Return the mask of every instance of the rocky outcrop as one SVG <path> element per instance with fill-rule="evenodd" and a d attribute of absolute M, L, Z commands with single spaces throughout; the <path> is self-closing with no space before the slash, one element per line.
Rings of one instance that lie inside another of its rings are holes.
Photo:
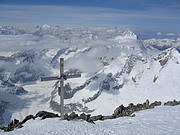
<path fill-rule="evenodd" d="M 100 120 L 114 119 L 120 117 L 133 117 L 136 115 L 133 113 L 140 111 L 148 109 L 151 109 L 162 104 L 161 101 L 156 101 L 152 103 L 150 103 L 148 99 L 143 103 L 139 103 L 135 105 L 132 103 L 131 103 L 127 106 L 121 105 L 114 110 L 113 114 L 108 116 L 104 116 L 100 114 L 95 116 L 91 116 L 91 114 L 88 114 L 82 113 L 79 115 L 74 112 L 69 113 L 71 114 L 66 113 L 64 116 L 64 119 L 69 121 L 72 120 L 84 120 L 90 123 L 96 124 L 95 123 L 95 121 Z M 29 120 L 32 119 L 34 120 L 35 119 L 38 117 L 41 117 L 42 120 L 48 118 L 50 118 L 61 117 L 57 114 L 55 114 L 51 112 L 43 111 L 39 111 L 35 116 L 31 115 L 29 115 L 23 119 L 20 123 L 20 121 L 15 119 L 6 127 L 1 126 L 0 129 L 6 132 L 14 130 L 15 128 L 19 128 L 23 127 L 23 124 Z M 180 105 L 180 101 L 172 100 L 174 101 L 169 101 L 163 104 L 166 106 L 171 106 Z"/>
<path fill-rule="evenodd" d="M 29 120 L 33 119 L 34 121 L 37 117 L 41 117 L 41 119 L 51 118 L 60 117 L 58 116 L 60 115 L 49 112 L 45 111 L 39 111 L 35 116 L 31 115 L 26 116 L 22 121 L 20 121 L 16 119 L 12 120 L 11 123 L 6 126 L 7 127 L 1 126 L 0 129 L 4 131 L 4 132 L 8 132 L 13 130 L 17 128 L 22 128 L 24 123 L 25 123 Z"/>
<path fill-rule="evenodd" d="M 4 130 L 4 132 L 8 132 L 14 130 L 16 128 L 22 128 L 23 127 L 21 123 L 21 122 L 18 121 L 20 120 L 15 119 L 13 120 L 12 120 L 10 124 L 9 123 L 7 127 L 1 127 L 1 130 Z"/>
<path fill-rule="evenodd" d="M 31 119 L 35 119 L 36 118 L 32 115 L 29 115 L 25 117 L 25 119 L 21 120 L 23 121 L 19 123 L 21 124 L 24 124 L 25 123 L 29 120 Z"/>
<path fill-rule="evenodd" d="M 130 54 L 132 55 L 128 56 L 128 58 L 125 63 L 123 68 L 120 74 L 124 73 L 129 74 L 130 74 L 134 66 L 137 61 L 140 61 L 144 63 L 147 63 L 147 60 L 142 58 L 141 56 Z"/>
<path fill-rule="evenodd" d="M 156 101 L 150 104 L 149 100 L 145 100 L 147 101 L 141 104 L 139 103 L 136 105 L 135 105 L 132 103 L 131 103 L 126 107 L 123 105 L 121 105 L 115 109 L 113 114 L 108 116 L 104 116 L 100 114 L 95 116 L 92 116 L 89 114 L 86 115 L 85 113 L 80 114 L 80 116 L 74 112 L 73 111 L 70 115 L 66 114 L 65 115 L 65 119 L 68 120 L 74 120 L 79 119 L 86 120 L 88 122 L 94 123 L 95 125 L 94 121 L 101 120 L 112 119 L 120 117 L 129 116 L 129 117 L 133 117 L 136 115 L 132 113 L 143 110 L 150 109 L 154 108 L 156 106 L 160 106 L 161 104 L 161 102 L 160 101 Z"/>
<path fill-rule="evenodd" d="M 59 117 L 59 115 L 57 114 L 55 114 L 51 112 L 43 111 L 39 111 L 35 116 L 34 118 L 41 117 L 41 119 L 52 118 Z"/>
<path fill-rule="evenodd" d="M 180 101 L 172 100 L 174 101 L 169 101 L 164 103 L 165 106 L 173 106 L 180 105 Z"/>
<path fill-rule="evenodd" d="M 177 58 L 173 56 L 173 51 L 177 51 L 176 50 L 175 48 L 171 48 L 167 49 L 159 54 L 157 55 L 159 56 L 154 57 L 154 60 L 158 61 L 163 68 L 166 64 L 167 66 L 167 64 L 170 59 L 176 63 L 177 64 L 179 64 L 179 62 Z"/>

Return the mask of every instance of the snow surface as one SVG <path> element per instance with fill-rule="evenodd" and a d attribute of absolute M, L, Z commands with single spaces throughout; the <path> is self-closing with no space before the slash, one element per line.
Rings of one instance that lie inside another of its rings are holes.
<path fill-rule="evenodd" d="M 87 123 L 89 122 L 79 120 L 69 121 L 61 120 L 58 118 L 49 119 L 41 120 L 31 120 L 25 123 L 23 128 L 19 129 L 15 129 L 14 131 L 6 133 L 0 131 L 0 134 L 7 135 L 50 135 L 48 134 L 57 135 L 61 134 L 66 135 L 86 135 L 84 134 L 91 135 L 145 135 L 179 135 L 180 131 L 179 124 L 180 126 L 180 116 L 179 114 L 180 110 L 180 106 L 171 107 L 167 107 L 161 106 L 159 107 L 154 108 L 156 109 L 147 110 L 135 113 L 136 117 L 126 117 L 109 120 L 95 122 L 95 124 Z"/>

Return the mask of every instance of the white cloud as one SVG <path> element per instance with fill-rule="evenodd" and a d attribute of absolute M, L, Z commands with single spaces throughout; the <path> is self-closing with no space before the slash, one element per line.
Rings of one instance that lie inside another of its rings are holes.
<path fill-rule="evenodd" d="M 81 70 L 81 71 L 89 74 L 93 74 L 97 72 L 101 69 L 102 69 L 103 66 L 99 59 L 97 58 L 95 58 L 95 55 L 93 60 L 92 57 L 90 57 L 81 53 L 82 54 L 78 54 L 72 58 L 67 60 L 66 63 L 66 67 L 67 69 L 71 69 L 72 68 Z"/>

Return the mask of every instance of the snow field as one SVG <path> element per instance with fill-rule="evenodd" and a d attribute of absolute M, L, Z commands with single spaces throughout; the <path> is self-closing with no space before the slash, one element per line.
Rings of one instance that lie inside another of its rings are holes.
<path fill-rule="evenodd" d="M 7 135 L 41 135 L 50 135 L 48 134 L 57 135 L 61 134 L 66 135 L 120 135 L 163 135 L 178 135 L 180 132 L 180 127 L 179 129 L 180 121 L 180 116 L 179 114 L 180 110 L 180 106 L 169 107 L 161 106 L 153 109 L 141 111 L 142 112 L 137 112 L 135 113 L 136 117 L 124 117 L 110 120 L 100 121 L 95 122 L 95 124 L 87 123 L 89 122 L 79 120 L 77 121 L 72 121 L 60 120 L 59 118 L 55 118 L 42 120 L 36 119 L 38 120 L 31 120 L 25 123 L 23 128 L 19 129 L 15 129 L 14 131 L 10 132 L 4 132 L 0 131 L 0 134 Z"/>

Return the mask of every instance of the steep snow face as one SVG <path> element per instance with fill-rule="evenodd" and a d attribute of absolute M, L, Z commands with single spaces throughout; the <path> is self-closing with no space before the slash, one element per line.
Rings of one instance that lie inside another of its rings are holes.
<path fill-rule="evenodd" d="M 66 28 L 47 26 L 45 25 L 36 29 L 34 33 L 22 35 L 0 35 L 2 43 L 1 46 L 3 51 L 0 57 L 0 64 L 2 65 L 0 68 L 0 81 L 1 79 L 0 90 L 4 92 L 0 94 L 2 95 L 5 93 L 14 93 L 12 92 L 6 92 L 16 88 L 16 90 L 22 91 L 21 86 L 29 93 L 17 97 L 26 103 L 18 105 L 10 100 L 3 99 L 15 108 L 18 106 L 19 110 L 16 112 L 11 111 L 13 118 L 25 116 L 29 113 L 35 113 L 43 108 L 50 110 L 59 111 L 59 97 L 57 87 L 59 83 L 55 81 L 49 82 L 40 82 L 39 79 L 43 76 L 55 76 L 59 75 L 59 58 L 62 57 L 65 59 L 65 72 L 76 73 L 81 73 L 82 77 L 65 81 L 65 111 L 69 113 L 73 111 L 107 115 L 111 114 L 114 109 L 121 104 L 125 104 L 143 102 L 147 99 L 151 101 L 158 100 L 164 101 L 176 99 L 179 100 L 180 94 L 180 86 L 178 82 L 179 78 L 180 54 L 175 48 L 170 48 L 164 51 L 158 51 L 151 46 L 144 46 L 144 42 L 138 39 L 136 35 L 130 30 L 99 28 Z M 8 56 L 4 52 L 9 50 Z M 7 43 L 8 47 L 4 47 Z M 23 47 L 27 47 L 26 51 Z M 21 43 L 17 45 L 16 43 Z"/>
<path fill-rule="evenodd" d="M 137 35 L 133 32 L 128 29 L 126 29 L 121 35 L 115 38 L 117 40 L 122 40 L 127 39 L 125 40 L 132 39 L 136 39 L 134 40 L 138 39 Z"/>
<path fill-rule="evenodd" d="M 143 43 L 139 40 L 138 41 L 138 36 L 134 33 L 131 31 L 127 29 L 119 36 L 115 37 L 115 41 L 116 41 L 120 44 L 121 48 L 125 49 L 123 48 L 125 48 L 132 51 L 131 52 L 131 53 L 135 52 L 137 53 L 138 51 L 138 53 L 142 52 L 140 53 L 145 53 L 146 49 L 146 48 Z"/>

